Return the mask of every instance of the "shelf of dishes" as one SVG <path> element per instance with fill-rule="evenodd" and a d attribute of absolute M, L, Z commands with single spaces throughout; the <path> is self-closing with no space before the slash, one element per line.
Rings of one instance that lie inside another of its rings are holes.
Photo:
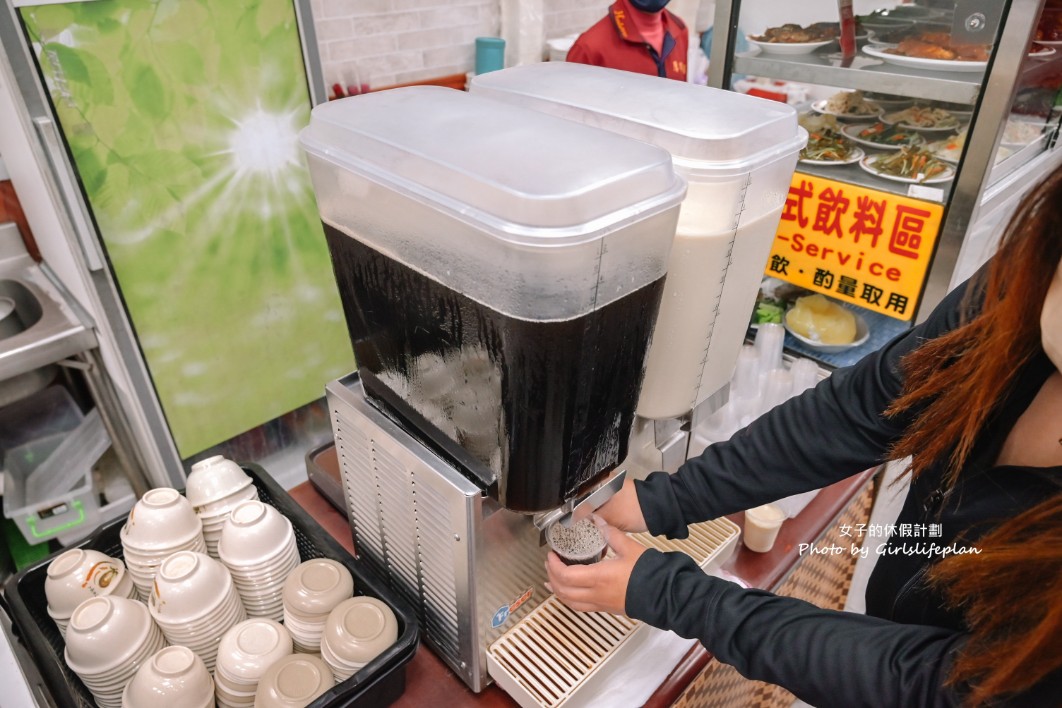
<path fill-rule="evenodd" d="M 906 5 L 889 10 L 880 10 L 856 18 L 857 55 L 846 59 L 841 53 L 837 38 L 840 26 L 835 22 L 817 22 L 805 27 L 794 24 L 769 27 L 759 34 L 749 34 L 745 38 L 753 50 L 734 55 L 734 72 L 786 80 L 902 95 L 920 99 L 932 99 L 972 105 L 978 98 L 992 49 L 990 44 L 971 43 L 953 38 L 951 16 L 945 11 Z M 1057 52 L 1050 41 L 1035 46 L 1031 56 L 1048 59 Z"/>
<path fill-rule="evenodd" d="M 971 105 L 977 100 L 983 78 L 983 67 L 976 72 L 937 71 L 899 66 L 868 56 L 857 56 L 848 64 L 836 49 L 798 55 L 783 55 L 752 52 L 734 55 L 734 72 L 791 81 L 907 96 L 914 99 L 938 100 Z"/>
<path fill-rule="evenodd" d="M 813 102 L 799 120 L 809 133 L 809 143 L 801 153 L 798 170 L 860 185 L 940 202 L 946 202 L 965 146 L 966 132 L 972 113 L 969 106 L 938 101 L 915 101 L 907 97 L 857 91 L 842 91 L 827 99 Z M 1027 157 L 1012 163 L 1017 165 L 1046 147 L 1056 127 L 1052 122 L 1037 117 L 1012 116 L 1005 127 L 996 158 L 997 166 L 1021 154 Z"/>

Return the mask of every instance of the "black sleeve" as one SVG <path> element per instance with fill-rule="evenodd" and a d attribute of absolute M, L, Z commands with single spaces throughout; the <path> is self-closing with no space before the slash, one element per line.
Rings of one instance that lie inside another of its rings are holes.
<path fill-rule="evenodd" d="M 811 390 L 776 407 L 733 436 L 732 440 L 711 445 L 698 457 L 690 459 L 672 475 L 659 471 L 636 483 L 637 496 L 650 533 L 685 539 L 688 525 L 780 499 L 801 492 L 818 489 L 884 462 L 889 446 L 897 439 L 908 421 L 884 418 L 883 411 L 900 392 L 903 384 L 899 360 L 923 342 L 958 326 L 968 281 L 948 294 L 924 323 L 900 335 L 850 368 L 838 370 Z"/>
<path fill-rule="evenodd" d="M 959 706 L 963 698 L 944 684 L 953 655 L 966 639 L 965 633 L 932 626 L 898 624 L 865 615 L 820 609 L 804 601 L 749 589 L 704 573 L 687 555 L 647 550 L 636 563 L 626 593 L 626 609 L 628 616 L 688 638 L 697 638 L 718 660 L 731 665 L 745 677 L 782 686 L 802 700 L 819 708 L 870 706 L 875 708 Z"/>

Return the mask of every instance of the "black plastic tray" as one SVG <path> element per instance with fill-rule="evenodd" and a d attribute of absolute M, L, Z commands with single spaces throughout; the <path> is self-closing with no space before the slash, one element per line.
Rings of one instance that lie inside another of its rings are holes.
<path fill-rule="evenodd" d="M 331 558 L 345 565 L 354 577 L 355 593 L 377 598 L 386 603 L 395 613 L 399 627 L 398 639 L 392 646 L 344 682 L 338 684 L 312 703 L 309 708 L 331 708 L 341 706 L 387 706 L 405 691 L 405 666 L 412 658 L 419 644 L 419 634 L 414 614 L 408 604 L 395 595 L 373 572 L 352 556 L 297 504 L 261 467 L 245 463 L 244 469 L 252 478 L 262 502 L 273 506 L 292 522 L 301 561 L 322 557 Z M 10 611 L 15 631 L 33 659 L 56 703 L 63 708 L 96 708 L 91 694 L 77 676 L 67 667 L 63 656 L 65 643 L 46 611 L 47 604 L 44 591 L 47 567 L 54 555 L 9 578 L 4 587 L 5 598 Z M 97 550 L 117 558 L 124 557 L 119 534 L 125 521 L 124 517 L 105 524 L 76 547 Z"/>

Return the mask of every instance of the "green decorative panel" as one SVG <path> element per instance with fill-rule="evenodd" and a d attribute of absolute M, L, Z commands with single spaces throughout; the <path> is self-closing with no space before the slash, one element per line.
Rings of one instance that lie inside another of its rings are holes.
<path fill-rule="evenodd" d="M 308 121 L 311 104 L 292 0 L 96 0 L 20 9 L 115 276 L 181 456 L 185 458 L 322 396 L 325 383 L 353 369 L 353 359 L 327 250 L 297 134 Z"/>

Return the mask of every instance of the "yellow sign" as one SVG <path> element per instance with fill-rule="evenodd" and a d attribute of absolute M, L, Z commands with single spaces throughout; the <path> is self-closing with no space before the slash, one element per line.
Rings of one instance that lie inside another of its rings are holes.
<path fill-rule="evenodd" d="M 901 320 L 912 319 L 927 272 L 943 214 L 941 205 L 797 172 L 793 178 L 765 274 Z"/>

